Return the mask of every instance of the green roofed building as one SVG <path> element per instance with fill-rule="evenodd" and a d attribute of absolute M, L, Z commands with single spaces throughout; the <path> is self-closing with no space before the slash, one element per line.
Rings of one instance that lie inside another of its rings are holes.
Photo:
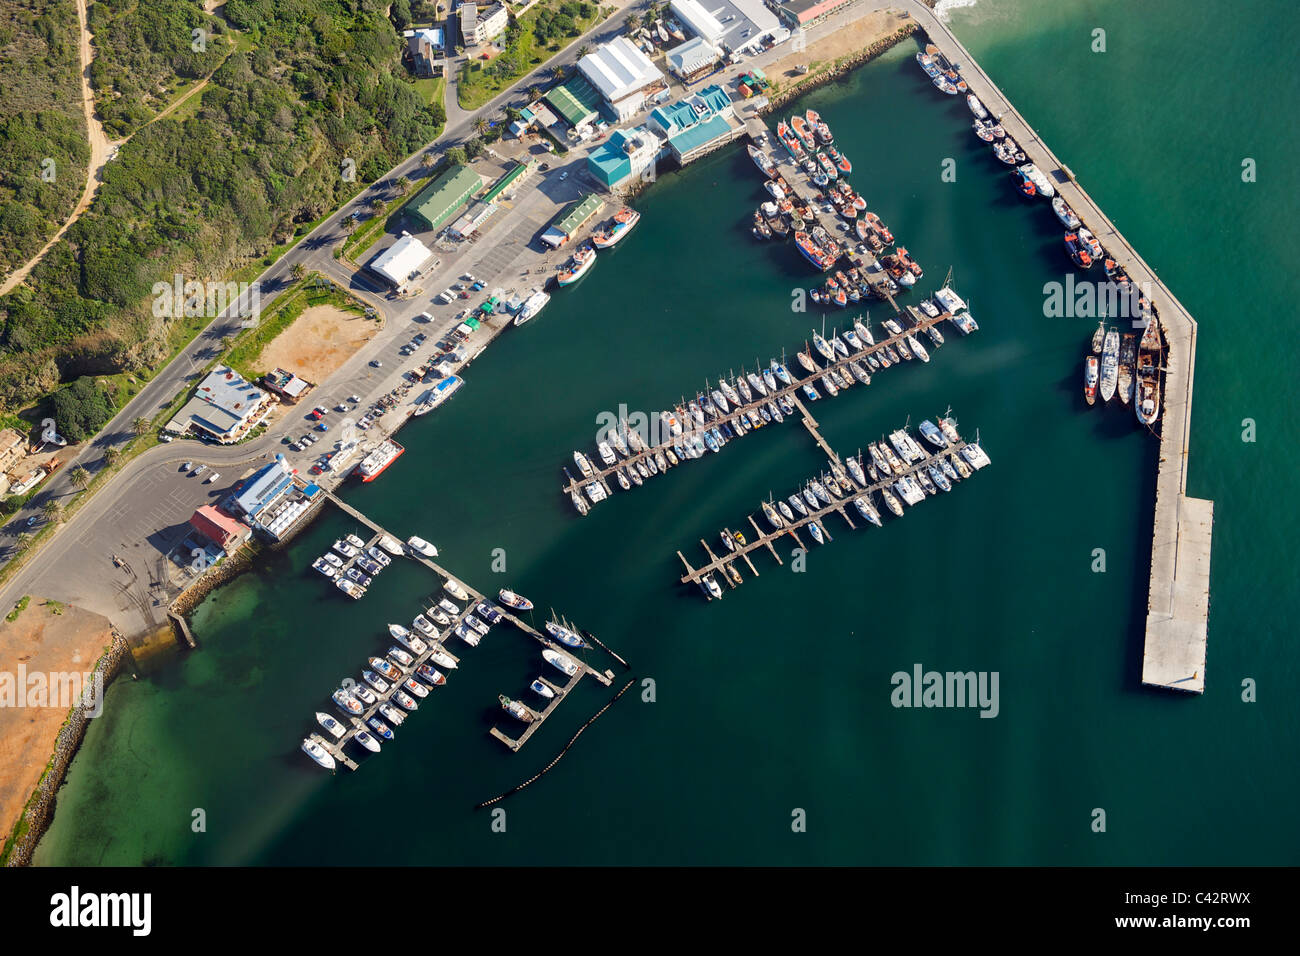
<path fill-rule="evenodd" d="M 436 230 L 454 214 L 482 185 L 481 177 L 467 166 L 457 165 L 443 173 L 421 191 L 406 207 L 406 212 L 428 230 Z"/>
<path fill-rule="evenodd" d="M 512 186 L 517 184 L 529 175 L 534 169 L 536 165 L 534 160 L 528 159 L 503 175 L 489 190 L 481 200 L 485 203 L 491 203 Z"/>
<path fill-rule="evenodd" d="M 570 126 L 577 127 L 589 122 L 597 117 L 601 101 L 600 95 L 585 77 L 577 76 L 545 93 L 544 99 Z"/>
<path fill-rule="evenodd" d="M 542 241 L 556 248 L 565 242 L 605 206 L 605 201 L 597 194 L 589 194 L 569 205 L 541 236 Z"/>

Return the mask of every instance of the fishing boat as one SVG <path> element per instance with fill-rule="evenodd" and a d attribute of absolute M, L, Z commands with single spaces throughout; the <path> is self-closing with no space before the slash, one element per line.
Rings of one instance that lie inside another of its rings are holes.
<path fill-rule="evenodd" d="M 1160 394 L 1159 379 L 1153 375 L 1149 377 L 1142 377 L 1138 379 L 1134 404 L 1136 417 L 1145 425 L 1149 426 L 1153 424 L 1159 416 Z"/>
<path fill-rule="evenodd" d="M 571 285 L 579 280 L 589 269 L 593 265 L 596 258 L 596 252 L 594 248 L 588 245 L 584 245 L 574 253 L 567 267 L 560 272 L 557 277 L 557 283 L 561 286 Z"/>
<path fill-rule="evenodd" d="M 801 231 L 796 231 L 795 235 L 796 247 L 804 258 L 823 272 L 827 271 L 834 265 L 834 258 L 812 239 L 808 233 Z"/>
<path fill-rule="evenodd" d="M 985 120 L 988 116 L 988 112 L 979 99 L 974 93 L 969 93 L 966 98 L 968 107 L 973 115 L 980 120 Z"/>
<path fill-rule="evenodd" d="M 1105 332 L 1102 355 L 1099 391 L 1103 401 L 1110 401 L 1114 396 L 1118 379 L 1118 367 L 1119 335 L 1117 331 L 1112 329 Z"/>
<path fill-rule="evenodd" d="M 530 690 L 542 697 L 548 699 L 552 699 L 556 696 L 554 690 L 549 686 L 539 677 L 530 684 Z"/>
<path fill-rule="evenodd" d="M 1088 405 L 1094 405 L 1097 395 L 1099 375 L 1099 365 L 1098 358 L 1094 355 L 1088 355 L 1085 359 L 1084 382 L 1084 396 Z"/>
<path fill-rule="evenodd" d="M 544 659 L 559 670 L 569 676 L 573 676 L 579 672 L 579 665 L 570 657 L 562 652 L 552 648 L 546 648 L 541 652 Z"/>
<path fill-rule="evenodd" d="M 1051 205 L 1054 212 L 1063 225 L 1069 230 L 1075 230 L 1080 227 L 1081 223 L 1078 217 L 1069 206 L 1066 202 L 1063 197 L 1058 195 L 1052 199 Z"/>
<path fill-rule="evenodd" d="M 518 327 L 537 315 L 550 300 L 550 294 L 542 290 L 535 290 L 526 298 L 514 317 L 513 324 Z"/>
<path fill-rule="evenodd" d="M 839 172 L 845 176 L 852 172 L 852 165 L 848 158 L 840 151 L 833 147 L 826 148 L 826 154 Z"/>
<path fill-rule="evenodd" d="M 1079 241 L 1085 246 L 1094 261 L 1104 258 L 1105 252 L 1101 245 L 1092 232 L 1085 227 L 1080 227 L 1078 230 Z"/>
<path fill-rule="evenodd" d="M 1025 163 L 1016 168 L 1023 178 L 1033 185 L 1037 194 L 1049 199 L 1055 195 L 1055 190 L 1047 176 L 1033 163 Z"/>
<path fill-rule="evenodd" d="M 809 151 L 816 149 L 816 142 L 812 131 L 809 127 L 805 117 L 795 115 L 791 118 L 790 127 L 801 143 Z"/>
<path fill-rule="evenodd" d="M 629 207 L 622 207 L 613 217 L 608 229 L 597 232 L 592 236 L 592 244 L 599 249 L 611 248 L 624 238 L 639 221 L 641 214 Z"/>
<path fill-rule="evenodd" d="M 1063 240 L 1067 253 L 1076 266 L 1088 270 L 1093 264 L 1093 257 L 1085 244 L 1081 242 L 1077 232 L 1067 232 L 1064 236 Z"/>
<path fill-rule="evenodd" d="M 498 596 L 500 601 L 507 606 L 516 610 L 527 611 L 533 609 L 534 605 L 530 600 L 525 597 L 510 590 L 504 588 L 499 591 Z"/>
<path fill-rule="evenodd" d="M 750 145 L 748 151 L 751 159 L 760 170 L 770 178 L 775 172 L 775 166 L 771 159 L 761 150 L 754 146 Z"/>
<path fill-rule="evenodd" d="M 319 765 L 328 770 L 334 770 L 336 766 L 333 756 L 318 743 L 310 738 L 305 738 L 300 748 Z"/>

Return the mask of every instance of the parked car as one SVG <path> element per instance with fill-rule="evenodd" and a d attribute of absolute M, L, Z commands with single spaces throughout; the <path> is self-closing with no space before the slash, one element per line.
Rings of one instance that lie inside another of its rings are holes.
<path fill-rule="evenodd" d="M 377 360 L 373 360 L 369 363 L 371 367 L 378 368 L 382 368 L 382 361 L 375 359 Z"/>
<path fill-rule="evenodd" d="M 32 515 L 27 519 L 26 526 L 28 527 L 32 527 L 38 523 L 40 519 L 40 515 Z"/>
<path fill-rule="evenodd" d="M 325 432 L 329 430 L 329 425 L 323 422 L 316 425 L 316 430 L 321 432 Z"/>
<path fill-rule="evenodd" d="M 159 435 L 159 442 L 169 443 L 174 440 L 174 436 L 169 433 L 164 432 Z"/>
<path fill-rule="evenodd" d="M 192 473 L 195 476 L 201 475 L 207 471 L 207 466 L 201 464 L 196 467 Z"/>
<path fill-rule="evenodd" d="M 220 474 L 216 472 L 212 472 L 205 480 L 205 483 L 210 484 L 215 482 L 220 478 Z"/>

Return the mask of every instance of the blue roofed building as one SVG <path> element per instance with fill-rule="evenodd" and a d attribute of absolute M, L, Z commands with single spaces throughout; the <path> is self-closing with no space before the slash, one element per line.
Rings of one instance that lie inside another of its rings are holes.
<path fill-rule="evenodd" d="M 743 132 L 743 126 L 736 118 L 730 97 L 722 87 L 713 84 L 682 100 L 658 107 L 650 113 L 650 125 L 666 138 L 669 152 L 683 165 L 733 139 Z"/>
<path fill-rule="evenodd" d="M 283 498 L 294 486 L 292 470 L 280 455 L 275 460 L 264 466 L 244 481 L 232 500 L 231 505 L 235 511 L 251 519 L 256 519 L 265 511 Z"/>
<path fill-rule="evenodd" d="M 588 158 L 588 170 L 595 179 L 611 190 L 635 178 L 639 178 L 649 169 L 653 168 L 664 146 L 664 140 L 645 126 L 624 130 L 618 130 L 611 134 L 608 140 L 590 152 Z"/>

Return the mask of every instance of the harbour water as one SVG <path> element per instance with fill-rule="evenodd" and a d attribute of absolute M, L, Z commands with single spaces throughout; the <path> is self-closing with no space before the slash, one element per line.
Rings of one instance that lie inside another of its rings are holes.
<path fill-rule="evenodd" d="M 740 145 L 660 180 L 643 198 L 637 230 L 527 326 L 503 336 L 467 373 L 467 386 L 445 407 L 402 430 L 407 453 L 376 482 L 345 491 L 348 501 L 389 528 L 435 541 L 444 564 L 485 592 L 508 585 L 596 633 L 654 685 L 626 694 L 543 780 L 505 802 L 505 833 L 472 806 L 535 774 L 613 692 L 586 681 L 517 755 L 486 734 L 494 722 L 513 732 L 495 696 L 521 697 L 544 666 L 531 639 L 497 626 L 477 649 L 454 647 L 463 664 L 357 773 L 324 774 L 296 748 L 336 684 L 389 644 L 386 622 L 407 622 L 439 582 L 410 562 L 395 562 L 361 602 L 344 600 L 308 566 L 352 522 L 330 511 L 288 549 L 208 599 L 192 621 L 202 648 L 113 686 L 74 763 L 36 860 L 41 864 L 882 863 L 1296 863 L 1300 850 L 1294 806 L 1297 654 L 1287 626 L 1300 604 L 1281 555 L 1300 523 L 1285 498 L 1295 466 L 1295 338 L 1273 318 L 1297 293 L 1287 197 L 1295 194 L 1296 130 L 1286 115 L 1241 103 L 1287 103 L 1298 91 L 1294 74 L 1258 68 L 1261 38 L 1295 39 L 1295 17 L 1279 5 L 980 2 L 952 13 L 959 36 L 1200 322 L 1190 493 L 1216 500 L 1207 694 L 1197 699 L 1139 689 L 1155 447 L 1126 410 L 1085 408 L 1078 363 L 1096 320 L 1044 317 L 1042 286 L 1070 270 L 1051 211 L 1021 199 L 1005 170 L 972 134 L 964 102 L 934 92 L 904 47 L 794 105 L 818 109 L 855 165 L 851 181 L 927 271 L 917 288 L 935 289 L 950 265 L 982 331 L 949 339 L 925 367 L 914 362 L 812 407 L 824 435 L 841 453 L 951 407 L 966 433 L 978 432 L 994 463 L 976 479 L 879 529 L 827 524 L 836 541 L 809 554 L 803 573 L 756 556 L 761 576 L 712 604 L 678 584 L 677 548 L 695 559 L 771 492 L 783 495 L 824 463 L 797 422 L 771 428 L 578 516 L 557 491 L 572 448 L 591 449 L 599 412 L 658 410 L 722 372 L 800 348 L 822 315 L 791 311 L 792 290 L 817 278 L 789 244 L 756 244 L 748 230 L 762 182 Z M 998 672 L 999 710 L 893 708 L 892 673 L 925 670 Z M 1107 30 L 1107 53 L 1090 51 L 1094 28 Z M 1241 182 L 1245 157 L 1256 159 L 1259 182 Z M 1259 702 L 1242 702 L 1243 680 L 1257 681 Z M 827 328 L 850 321 L 853 309 L 827 313 Z M 1244 418 L 1257 422 L 1257 442 L 1242 442 Z M 807 811 L 807 833 L 791 832 L 795 810 Z M 1092 832 L 1094 808 L 1106 810 L 1106 833 Z M 955 159 L 956 182 L 942 181 L 943 159 Z"/>

